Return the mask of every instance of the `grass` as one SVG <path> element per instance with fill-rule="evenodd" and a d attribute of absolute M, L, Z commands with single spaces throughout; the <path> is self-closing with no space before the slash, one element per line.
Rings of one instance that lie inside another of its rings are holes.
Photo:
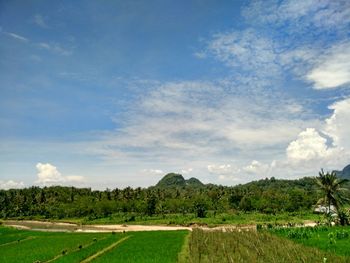
<path fill-rule="evenodd" d="M 108 217 L 95 219 L 83 218 L 46 219 L 39 217 L 34 217 L 22 218 L 20 219 L 55 221 L 68 222 L 78 224 L 131 224 L 154 225 L 182 225 L 187 226 L 193 224 L 204 224 L 210 226 L 215 226 L 225 224 L 245 225 L 250 224 L 265 224 L 269 223 L 274 224 L 279 224 L 294 223 L 299 224 L 305 221 L 321 221 L 323 217 L 320 215 L 314 214 L 310 211 L 290 212 L 292 213 L 284 212 L 273 214 L 267 214 L 256 212 L 234 212 L 234 211 L 222 213 L 215 213 L 212 211 L 208 211 L 205 218 L 197 218 L 194 213 L 182 214 L 169 214 L 148 216 L 134 213 L 115 213 Z"/>
<path fill-rule="evenodd" d="M 254 224 L 265 224 L 269 223 L 274 224 L 282 224 L 291 223 L 300 224 L 306 221 L 318 221 L 322 220 L 322 216 L 308 212 L 301 212 L 270 214 L 266 214 L 255 212 L 246 213 L 240 212 L 220 213 L 208 212 L 206 218 L 197 218 L 194 213 L 182 214 L 171 214 L 147 216 L 130 213 L 117 213 L 105 218 L 100 218 L 92 220 L 87 218 L 75 219 L 63 219 L 60 221 L 82 224 L 131 224 L 154 225 L 182 225 L 187 226 L 193 224 L 202 224 L 210 226 L 215 226 L 225 224 L 245 225 Z"/>
<path fill-rule="evenodd" d="M 307 246 L 319 248 L 319 249 L 339 255 L 345 256 L 350 258 L 350 227 L 331 227 L 322 226 L 311 228 L 312 227 L 300 228 L 275 228 L 270 231 L 282 237 L 288 238 L 296 242 Z"/>
<path fill-rule="evenodd" d="M 146 263 L 150 262 L 157 263 L 172 263 L 177 262 L 178 255 L 183 245 L 185 238 L 189 231 L 151 231 L 147 232 L 133 232 L 128 240 L 118 245 L 116 249 L 114 249 L 108 253 L 103 255 L 92 262 L 104 262 L 139 263 Z"/>
<path fill-rule="evenodd" d="M 278 263 L 289 262 L 306 262 L 310 263 L 315 262 L 319 263 L 324 262 L 324 258 L 327 258 L 327 262 L 350 262 L 348 259 L 323 251 L 313 248 L 297 244 L 292 241 L 272 235 L 266 232 L 246 231 L 241 232 L 237 231 L 222 232 L 218 231 L 205 231 L 197 229 L 193 231 L 189 241 L 189 257 L 183 263 L 187 262 L 194 263 L 216 262 L 220 263 L 231 262 L 274 262 Z"/>

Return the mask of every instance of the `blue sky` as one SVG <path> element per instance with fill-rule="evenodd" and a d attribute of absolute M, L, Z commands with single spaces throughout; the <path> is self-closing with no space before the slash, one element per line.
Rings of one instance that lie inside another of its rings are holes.
<path fill-rule="evenodd" d="M 290 178 L 315 175 L 320 168 L 340 169 L 350 162 L 350 82 L 350 4 L 346 1 L 309 0 L 305 1 L 205 1 L 25 1 L 0 2 L 0 188 L 55 184 L 85 186 L 97 188 L 153 185 L 167 172 L 180 172 L 186 177 L 196 177 L 206 182 L 231 185 L 267 177 Z"/>

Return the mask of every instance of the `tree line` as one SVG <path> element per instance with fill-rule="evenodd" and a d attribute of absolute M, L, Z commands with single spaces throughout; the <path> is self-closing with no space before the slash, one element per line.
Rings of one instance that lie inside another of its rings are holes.
<path fill-rule="evenodd" d="M 127 187 L 123 189 L 107 189 L 103 191 L 93 190 L 89 188 L 81 188 L 57 186 L 45 187 L 33 187 L 22 189 L 0 190 L 0 218 L 40 217 L 48 219 L 79 218 L 96 219 L 110 216 L 114 213 L 131 213 L 148 215 L 183 214 L 193 213 L 199 217 L 205 217 L 207 212 L 219 213 L 240 211 L 245 212 L 253 211 L 270 214 L 282 212 L 310 211 L 323 195 L 317 189 L 314 178 L 307 177 L 297 180 L 278 180 L 274 178 L 265 179 L 231 187 L 215 185 L 206 185 L 202 187 L 172 187 L 162 188 L 158 187 L 140 188 Z"/>

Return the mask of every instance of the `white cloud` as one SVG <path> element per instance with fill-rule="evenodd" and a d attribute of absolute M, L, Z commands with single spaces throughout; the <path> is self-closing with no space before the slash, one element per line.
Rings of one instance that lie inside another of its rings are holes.
<path fill-rule="evenodd" d="M 58 170 L 55 166 L 48 163 L 44 164 L 40 163 L 37 163 L 36 167 L 38 171 L 37 177 L 38 177 L 37 181 L 34 182 L 41 185 L 57 185 L 68 184 L 81 183 L 85 181 L 85 178 L 82 176 L 73 175 L 63 176 Z"/>
<path fill-rule="evenodd" d="M 164 170 L 156 169 L 145 169 L 143 170 L 142 171 L 142 172 L 148 175 L 163 175 L 166 174 L 162 171 Z"/>
<path fill-rule="evenodd" d="M 253 160 L 249 165 L 242 168 L 243 171 L 253 174 L 260 175 L 265 175 L 269 172 L 270 166 L 267 164 L 262 163 L 256 160 Z"/>
<path fill-rule="evenodd" d="M 207 166 L 208 171 L 212 174 L 224 176 L 227 175 L 232 175 L 240 172 L 240 169 L 235 167 L 230 164 L 211 164 Z"/>
<path fill-rule="evenodd" d="M 15 189 L 24 188 L 25 186 L 23 182 L 18 182 L 11 180 L 7 180 L 9 181 L 0 181 L 0 189 L 8 190 L 9 189 Z"/>
<path fill-rule="evenodd" d="M 348 98 L 334 103 L 328 107 L 333 111 L 330 117 L 326 119 L 319 129 L 309 128 L 299 133 L 298 137 L 295 141 L 290 142 L 286 150 L 286 154 L 287 160 L 279 162 L 275 167 L 278 169 L 282 168 L 286 170 L 294 169 L 294 173 L 299 173 L 305 169 L 310 171 L 311 167 L 315 170 L 322 168 L 331 169 L 340 169 L 349 163 L 350 157 L 350 141 L 349 137 L 350 131 L 350 99 Z"/>
<path fill-rule="evenodd" d="M 121 128 L 114 132 L 102 135 L 100 146 L 93 151 L 104 155 L 109 159 L 132 158 L 163 161 L 165 159 L 169 162 L 177 160 L 209 159 L 213 156 L 227 155 L 229 152 L 243 150 L 270 148 L 288 142 L 295 137 L 296 133 L 312 122 L 316 126 L 318 121 L 304 116 L 304 108 L 299 104 L 279 96 L 278 100 L 266 91 L 254 94 L 248 85 L 243 92 L 229 83 L 191 82 L 168 83 L 150 88 L 151 91 L 141 96 L 138 102 L 134 103 L 126 116 L 119 116 L 117 120 Z"/>
<path fill-rule="evenodd" d="M 348 43 L 342 44 L 332 48 L 327 52 L 328 54 L 323 57 L 307 75 L 306 78 L 314 83 L 315 89 L 319 89 L 334 88 L 350 83 L 350 42 Z"/>
<path fill-rule="evenodd" d="M 76 183 L 81 183 L 85 182 L 85 177 L 77 175 L 69 175 L 65 177 L 65 179 L 67 182 Z"/>
<path fill-rule="evenodd" d="M 186 169 L 182 169 L 181 172 L 182 175 L 186 175 L 191 173 L 192 171 L 193 173 L 193 168 L 188 168 Z"/>
<path fill-rule="evenodd" d="M 349 138 L 350 132 L 350 98 L 348 98 L 343 100 L 336 102 L 329 106 L 329 109 L 333 110 L 333 114 L 326 120 L 326 124 L 324 129 L 325 133 L 333 139 L 334 146 L 339 147 L 343 147 L 350 152 L 350 136 Z"/>
<path fill-rule="evenodd" d="M 297 139 L 291 142 L 288 146 L 286 151 L 288 160 L 292 162 L 308 161 L 315 160 L 321 160 L 327 157 L 331 154 L 331 149 L 327 145 L 327 139 L 319 134 L 314 128 L 308 128 L 299 134 Z"/>
<path fill-rule="evenodd" d="M 50 184 L 57 184 L 62 183 L 66 181 L 65 179 L 57 169 L 56 167 L 48 163 L 44 164 L 40 163 L 37 163 L 36 167 L 38 171 L 37 177 L 38 175 L 38 181 L 37 179 L 36 183 L 45 185 Z"/>

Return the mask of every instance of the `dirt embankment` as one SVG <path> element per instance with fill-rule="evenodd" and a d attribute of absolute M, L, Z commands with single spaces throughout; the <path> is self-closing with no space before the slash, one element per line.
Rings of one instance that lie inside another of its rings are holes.
<path fill-rule="evenodd" d="M 221 231 L 225 232 L 227 230 L 252 230 L 256 229 L 256 225 L 225 225 L 214 227 L 210 227 L 197 225 L 193 225 L 189 227 L 181 226 L 148 225 L 128 225 L 124 224 L 122 225 L 118 224 L 112 225 L 80 225 L 72 223 L 52 222 L 36 221 L 24 220 L 22 221 L 8 220 L 3 222 L 4 225 L 13 227 L 19 229 L 42 231 L 65 232 L 91 232 L 89 233 L 98 232 L 114 232 L 149 231 L 160 231 L 183 230 L 187 230 L 191 231 L 195 228 L 200 228 L 207 231 Z M 313 227 L 317 225 L 315 222 L 309 221 L 305 221 L 302 226 L 306 226 Z"/>

